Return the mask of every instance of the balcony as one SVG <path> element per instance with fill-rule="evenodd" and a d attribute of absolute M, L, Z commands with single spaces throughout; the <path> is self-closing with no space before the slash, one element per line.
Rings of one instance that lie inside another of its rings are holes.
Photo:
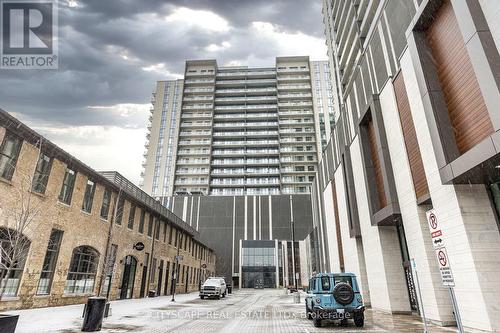
<path fill-rule="evenodd" d="M 216 104 L 217 103 L 226 103 L 245 102 L 250 102 L 271 101 L 275 102 L 277 100 L 276 96 L 248 96 L 246 97 L 219 97 L 215 99 Z"/>
<path fill-rule="evenodd" d="M 260 185 L 279 185 L 280 183 L 279 178 L 247 178 L 245 182 L 245 185 L 259 186 Z"/>
<path fill-rule="evenodd" d="M 212 126 L 212 122 L 197 122 L 191 123 L 181 122 L 180 127 L 185 128 L 203 128 L 210 127 Z"/>
<path fill-rule="evenodd" d="M 312 107 L 312 101 L 305 101 L 303 102 L 279 102 L 278 105 L 280 108 L 295 107 Z"/>
<path fill-rule="evenodd" d="M 237 141 L 213 141 L 212 145 L 215 146 L 238 146 L 245 145 L 246 141 L 239 140 Z"/>
<path fill-rule="evenodd" d="M 185 79 L 184 81 L 185 85 L 203 85 L 214 84 L 216 80 L 212 79 Z"/>
<path fill-rule="evenodd" d="M 314 121 L 312 120 L 305 121 L 287 120 L 280 120 L 279 123 L 281 125 L 288 125 L 297 126 L 308 125 L 310 126 L 314 124 Z"/>
<path fill-rule="evenodd" d="M 310 153 L 316 153 L 316 151 L 315 149 L 309 150 L 299 149 L 291 147 L 282 147 L 281 149 L 280 147 L 280 152 L 283 153 L 299 153 L 303 154 Z"/>
<path fill-rule="evenodd" d="M 203 132 L 198 132 L 184 131 L 179 133 L 179 136 L 184 137 L 194 136 L 195 137 L 211 136 L 211 131 Z"/>
<path fill-rule="evenodd" d="M 226 150 L 216 149 L 212 151 L 212 155 L 233 155 L 245 155 L 246 151 L 243 149 L 233 150 L 235 149 Z"/>
<path fill-rule="evenodd" d="M 211 186 L 242 186 L 245 184 L 245 180 L 242 178 L 231 178 L 227 179 L 213 179 L 210 183 Z"/>
<path fill-rule="evenodd" d="M 215 98 L 212 96 L 203 96 L 195 95 L 191 97 L 184 97 L 183 100 L 185 102 L 189 102 L 206 101 L 211 101 Z"/>
<path fill-rule="evenodd" d="M 245 169 L 241 168 L 237 168 L 227 169 L 222 168 L 220 169 L 216 169 L 212 170 L 211 174 L 217 176 L 225 176 L 244 175 L 245 173 Z"/>
<path fill-rule="evenodd" d="M 201 150 L 195 149 L 197 150 L 191 150 L 179 149 L 177 153 L 179 155 L 206 155 L 210 154 L 210 150 L 206 149 L 205 150 Z"/>
<path fill-rule="evenodd" d="M 205 88 L 185 88 L 184 90 L 184 94 L 199 93 L 212 93 L 214 92 L 214 88 L 212 87 L 208 88 L 209 87 Z"/>
<path fill-rule="evenodd" d="M 246 190 L 246 194 L 249 195 L 267 195 L 280 194 L 280 190 L 276 188 L 270 189 L 257 189 L 249 188 Z"/>
<path fill-rule="evenodd" d="M 220 71 L 217 73 L 217 77 L 238 77 L 236 76 L 245 77 L 264 77 L 273 76 L 277 74 L 274 70 L 258 71 L 252 70 L 248 70 L 250 71 Z"/>
<path fill-rule="evenodd" d="M 291 82 L 310 82 L 310 76 L 308 75 L 282 75 L 278 76 L 278 82 L 279 84 Z"/>
<path fill-rule="evenodd" d="M 299 128 L 302 130 L 298 131 L 297 131 L 293 128 L 283 128 L 285 129 L 280 129 L 280 134 L 299 135 L 310 134 L 314 134 L 314 129 L 312 128 Z"/>
<path fill-rule="evenodd" d="M 240 131 L 238 132 L 214 132 L 212 136 L 217 137 L 246 136 L 269 136 L 267 135 L 277 136 L 279 131 Z"/>
<path fill-rule="evenodd" d="M 249 95 L 260 94 L 265 95 L 274 93 L 277 91 L 276 87 L 267 87 L 263 88 L 255 88 L 237 89 L 239 88 L 233 89 L 217 89 L 215 92 L 216 95 L 244 95 L 242 94 Z"/>
<path fill-rule="evenodd" d="M 281 163 L 317 163 L 317 160 L 318 159 L 314 158 L 311 160 L 302 160 L 295 157 L 294 158 L 290 157 L 281 157 L 280 162 L 281 160 Z"/>
<path fill-rule="evenodd" d="M 313 111 L 280 111 L 278 112 L 279 116 L 292 116 L 297 117 L 295 116 L 309 115 L 313 115 Z"/>
<path fill-rule="evenodd" d="M 246 192 L 242 189 L 215 189 L 211 190 L 211 195 L 232 195 L 230 196 L 237 195 L 244 195 L 245 193 Z"/>
<path fill-rule="evenodd" d="M 230 86 L 261 85 L 269 85 L 276 84 L 276 79 L 250 79 L 248 80 L 217 80 L 216 85 L 219 86 Z"/>
<path fill-rule="evenodd" d="M 281 74 L 282 73 L 309 73 L 309 68 L 305 67 L 307 68 L 279 68 L 278 67 L 277 72 Z"/>
<path fill-rule="evenodd" d="M 244 165 L 245 161 L 245 159 L 213 159 L 212 161 L 212 165 Z"/>
<path fill-rule="evenodd" d="M 208 173 L 208 169 L 202 168 L 191 168 L 193 169 L 183 170 L 178 170 L 174 173 L 177 175 L 204 175 Z"/>
<path fill-rule="evenodd" d="M 198 185 L 208 185 L 208 180 L 201 181 L 199 180 L 188 180 L 184 181 L 179 180 L 175 181 L 175 185 L 185 185 L 189 186 Z"/>
<path fill-rule="evenodd" d="M 246 152 L 247 155 L 274 155 L 279 154 L 279 150 L 277 149 L 247 149 Z"/>
<path fill-rule="evenodd" d="M 208 113 L 182 113 L 181 118 L 184 119 L 197 119 L 212 118 L 212 113 L 210 112 Z"/>
<path fill-rule="evenodd" d="M 311 85 L 309 84 L 280 84 L 278 87 L 278 91 L 291 91 L 306 90 L 310 91 L 311 89 Z"/>
<path fill-rule="evenodd" d="M 247 140 L 246 143 L 247 146 L 260 146 L 264 145 L 268 146 L 275 145 L 279 145 L 279 141 L 277 140 Z"/>
<path fill-rule="evenodd" d="M 259 159 L 249 158 L 246 160 L 246 164 L 249 165 L 272 165 L 270 164 L 276 165 L 280 163 L 280 160 L 278 159 Z"/>
<path fill-rule="evenodd" d="M 277 95 L 280 100 L 283 99 L 303 99 L 308 98 L 308 99 L 312 98 L 312 94 L 310 93 L 281 93 Z"/>
<path fill-rule="evenodd" d="M 183 105 L 182 108 L 184 110 L 202 110 L 213 109 L 213 104 L 209 103 L 204 103 L 206 104 L 199 104 L 187 105 Z"/>
<path fill-rule="evenodd" d="M 178 159 L 176 163 L 178 164 L 176 165 L 204 165 L 209 163 L 209 160 L 207 159 Z"/>
<path fill-rule="evenodd" d="M 178 143 L 178 145 L 194 146 L 201 145 L 208 145 L 210 144 L 210 140 L 180 140 Z"/>
<path fill-rule="evenodd" d="M 308 173 L 313 174 L 317 171 L 315 170 L 297 170 L 293 167 L 285 167 L 281 168 L 281 174 L 290 173 L 298 173 L 302 174 L 303 173 Z"/>
<path fill-rule="evenodd" d="M 245 174 L 249 176 L 261 175 L 265 175 L 280 174 L 280 172 L 279 168 L 247 168 Z"/>
<path fill-rule="evenodd" d="M 223 111 L 238 110 L 236 111 L 245 110 L 274 110 L 278 107 L 277 106 L 276 104 L 261 104 L 257 105 L 216 105 L 214 109 L 217 111 Z"/>

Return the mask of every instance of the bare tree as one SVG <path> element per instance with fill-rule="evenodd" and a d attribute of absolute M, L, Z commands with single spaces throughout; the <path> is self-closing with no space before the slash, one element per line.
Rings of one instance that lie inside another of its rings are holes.
<path fill-rule="evenodd" d="M 120 223 L 124 223 L 123 219 L 124 207 L 123 201 L 120 201 L 124 198 L 123 195 L 121 187 L 114 201 L 113 212 L 108 230 L 107 241 L 104 257 L 104 262 L 102 268 L 100 280 L 97 295 L 102 296 L 109 298 L 110 289 L 111 285 L 111 281 L 115 272 L 115 268 L 117 248 L 116 245 L 112 244 L 114 227 L 113 224 L 116 223 L 117 218 L 119 217 Z"/>
<path fill-rule="evenodd" d="M 41 155 L 42 147 L 42 140 L 41 137 L 36 146 L 38 151 L 37 159 L 33 167 L 27 167 L 12 165 L 9 166 L 14 169 L 13 178 L 15 182 L 11 188 L 13 195 L 4 201 L 5 222 L 0 229 L 0 301 L 5 293 L 7 288 L 9 279 L 15 274 L 16 270 L 23 269 L 25 260 L 28 253 L 31 242 L 25 235 L 29 233 L 34 234 L 39 218 L 42 213 L 42 201 L 32 192 L 35 171 Z M 19 155 L 18 160 L 23 157 Z"/>

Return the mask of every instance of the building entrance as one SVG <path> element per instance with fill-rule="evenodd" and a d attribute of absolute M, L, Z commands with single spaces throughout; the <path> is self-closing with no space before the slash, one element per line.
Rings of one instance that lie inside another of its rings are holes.
<path fill-rule="evenodd" d="M 242 277 L 242 288 L 276 288 L 276 265 L 277 261 L 276 254 L 277 250 L 275 241 L 242 241 L 242 261 L 241 265 Z"/>
<path fill-rule="evenodd" d="M 120 299 L 125 299 L 132 298 L 133 294 L 134 284 L 136 271 L 137 261 L 133 256 L 128 255 L 125 259 L 121 288 L 120 295 Z"/>

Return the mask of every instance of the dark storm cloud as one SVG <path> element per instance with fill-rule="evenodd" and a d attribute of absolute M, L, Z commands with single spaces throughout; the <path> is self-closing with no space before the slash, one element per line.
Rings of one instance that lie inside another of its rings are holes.
<path fill-rule="evenodd" d="M 110 106 L 118 104 L 147 104 L 157 80 L 174 78 L 176 74 L 182 74 L 185 59 L 206 58 L 217 58 L 222 62 L 260 60 L 271 66 L 273 58 L 281 53 L 279 46 L 258 38 L 251 29 L 252 23 L 256 21 L 272 23 L 279 31 L 322 37 L 321 1 L 281 0 L 256 0 L 250 1 L 228 0 L 191 0 L 187 1 L 129 0 L 118 1 L 104 0 L 77 1 L 79 7 L 71 8 L 63 4 L 59 12 L 59 71 L 0 71 L 0 107 L 16 113 L 33 122 L 55 123 L 71 125 L 113 125 L 125 127 L 145 127 L 144 123 L 136 124 L 136 117 L 125 117 L 106 109 L 95 109 L 88 106 Z M 168 22 L 164 19 L 180 7 L 210 11 L 226 20 L 231 28 L 210 30 L 196 25 L 185 25 L 180 22 Z M 222 51 L 223 42 L 228 43 L 232 46 Z M 222 50 L 218 52 L 206 50 L 211 46 Z M 143 70 L 153 67 L 160 70 Z"/>

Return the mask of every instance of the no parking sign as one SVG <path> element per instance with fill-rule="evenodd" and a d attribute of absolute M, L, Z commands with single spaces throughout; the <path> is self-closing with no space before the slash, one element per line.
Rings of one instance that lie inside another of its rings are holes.
<path fill-rule="evenodd" d="M 434 210 L 433 209 L 426 212 L 427 219 L 432 240 L 436 255 L 439 265 L 439 269 L 443 285 L 451 287 L 455 286 L 454 279 L 452 273 L 450 264 L 443 238 L 442 239 L 443 234 L 439 225 L 438 219 Z"/>

